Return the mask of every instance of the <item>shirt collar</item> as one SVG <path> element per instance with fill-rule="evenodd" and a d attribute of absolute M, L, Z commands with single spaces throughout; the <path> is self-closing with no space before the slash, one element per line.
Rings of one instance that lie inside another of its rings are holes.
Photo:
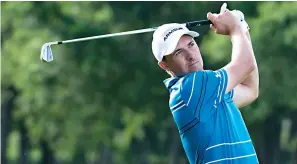
<path fill-rule="evenodd" d="M 170 77 L 172 78 L 168 78 L 163 81 L 163 82 L 167 89 L 170 89 L 179 79 L 179 77 Z"/>

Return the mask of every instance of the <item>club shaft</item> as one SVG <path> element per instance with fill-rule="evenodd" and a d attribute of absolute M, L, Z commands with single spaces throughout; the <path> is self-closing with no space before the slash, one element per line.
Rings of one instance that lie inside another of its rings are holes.
<path fill-rule="evenodd" d="M 130 31 L 115 33 L 102 35 L 90 37 L 81 38 L 77 39 L 67 40 L 63 41 L 59 41 L 58 44 L 61 44 L 70 43 L 84 41 L 96 39 L 99 39 L 111 37 L 127 35 L 138 34 L 143 33 L 152 32 L 156 30 L 156 28 L 146 28 L 148 29 L 143 29 Z"/>
<path fill-rule="evenodd" d="M 157 28 L 155 27 L 153 28 L 149 28 L 137 30 L 123 32 L 108 34 L 96 36 L 82 38 L 67 40 L 64 41 L 52 42 L 56 44 L 61 44 L 77 42 L 91 40 L 95 39 L 99 39 L 111 37 L 127 35 L 137 34 L 151 32 L 155 31 Z M 184 24 L 187 28 L 199 26 L 204 25 L 208 25 L 212 23 L 208 20 L 199 20 L 201 21 L 196 21 L 184 23 Z"/>
<path fill-rule="evenodd" d="M 201 20 L 197 21 L 189 22 L 185 23 L 185 24 L 187 28 L 196 27 L 196 26 L 209 25 L 212 23 L 210 20 Z"/>

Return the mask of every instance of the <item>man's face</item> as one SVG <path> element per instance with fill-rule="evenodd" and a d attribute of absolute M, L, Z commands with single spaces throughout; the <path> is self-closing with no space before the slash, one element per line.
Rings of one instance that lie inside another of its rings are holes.
<path fill-rule="evenodd" d="M 203 70 L 203 61 L 198 46 L 195 41 L 191 36 L 187 35 L 183 35 L 180 39 L 173 53 L 169 55 L 167 55 L 165 61 L 160 62 L 159 65 L 164 69 L 171 72 L 176 76 L 181 76 L 191 72 L 194 72 L 199 70 Z"/>

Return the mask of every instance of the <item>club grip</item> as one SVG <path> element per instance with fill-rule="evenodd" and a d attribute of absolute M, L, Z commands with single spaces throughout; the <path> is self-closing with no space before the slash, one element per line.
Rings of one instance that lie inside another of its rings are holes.
<path fill-rule="evenodd" d="M 213 23 L 209 20 L 198 20 L 200 21 L 187 22 L 186 25 L 187 28 L 199 26 L 205 25 L 209 25 Z"/>

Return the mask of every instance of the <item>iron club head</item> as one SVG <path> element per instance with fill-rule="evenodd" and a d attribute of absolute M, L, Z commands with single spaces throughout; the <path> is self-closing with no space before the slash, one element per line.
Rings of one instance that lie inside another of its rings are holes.
<path fill-rule="evenodd" d="M 53 44 L 55 44 L 55 42 L 48 42 L 50 43 L 46 43 L 42 46 L 41 51 L 40 60 L 47 62 L 49 62 L 53 61 L 53 56 L 52 51 L 50 46 Z"/>

